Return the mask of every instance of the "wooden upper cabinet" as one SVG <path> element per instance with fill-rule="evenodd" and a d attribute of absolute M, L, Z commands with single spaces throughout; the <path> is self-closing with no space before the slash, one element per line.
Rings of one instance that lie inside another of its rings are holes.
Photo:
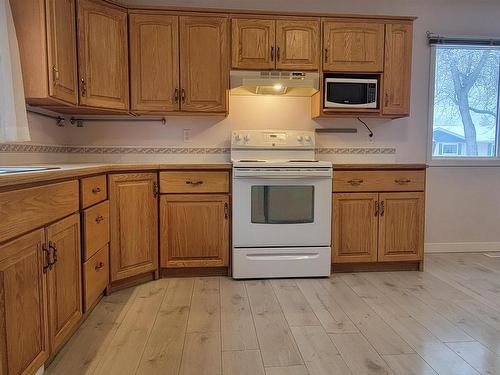
<path fill-rule="evenodd" d="M 53 267 L 47 273 L 50 328 L 50 339 L 52 352 L 57 351 L 66 340 L 70 336 L 81 319 L 83 311 L 82 304 L 81 265 L 80 234 L 80 225 L 79 214 L 75 214 L 52 225 L 47 228 L 47 236 L 49 251 L 52 251 Z"/>
<path fill-rule="evenodd" d="M 387 115 L 410 115 L 411 80 L 412 50 L 413 29 L 411 23 L 399 24 L 386 24 L 385 43 L 385 62 L 383 79 L 382 114 Z"/>
<path fill-rule="evenodd" d="M 228 266 L 229 256 L 229 199 L 227 195 L 219 195 L 211 194 L 201 195 L 192 194 L 188 195 L 163 195 L 160 199 L 160 207 L 161 233 L 160 237 L 161 249 L 161 266 L 165 268 L 200 267 L 218 267 Z"/>
<path fill-rule="evenodd" d="M 18 1 L 10 0 L 19 48 L 25 96 L 27 103 L 34 105 L 51 105 L 78 104 L 78 94 L 76 46 L 75 0 L 26 0 Z"/>
<path fill-rule="evenodd" d="M 47 0 L 46 4 L 47 8 L 47 40 L 49 76 L 49 90 L 50 96 L 60 99 L 73 104 L 78 104 L 78 98 L 77 67 L 76 47 L 75 0 Z"/>
<path fill-rule="evenodd" d="M 179 110 L 180 87 L 179 82 L 179 53 L 178 16 L 166 15 L 136 14 L 129 14 L 130 38 L 130 51 L 131 101 L 131 111 L 163 112 Z"/>
<path fill-rule="evenodd" d="M 157 189 L 157 173 L 127 173 L 109 175 L 109 194 L 111 223 L 110 228 L 111 235 L 110 247 L 111 281 L 115 281 L 158 270 L 158 214 L 156 193 Z"/>
<path fill-rule="evenodd" d="M 323 23 L 323 71 L 348 72 L 382 72 L 384 60 L 384 24 L 372 22 L 332 20 L 328 20 Z"/>
<path fill-rule="evenodd" d="M 34 374 L 49 356 L 48 325 L 48 320 L 46 304 L 46 275 L 43 270 L 46 260 L 42 248 L 44 241 L 44 231 L 39 229 L 0 246 L 0 312 L 1 339 L 0 344 L 0 374 Z"/>
<path fill-rule="evenodd" d="M 379 199 L 380 203 L 379 240 L 378 261 L 411 261 L 423 259 L 424 237 L 424 192 L 404 193 L 397 192 L 395 193 L 380 193 Z"/>
<path fill-rule="evenodd" d="M 252 19 L 234 18 L 232 21 L 232 68 L 237 69 L 275 69 L 275 27 L 276 21 L 267 19 Z"/>
<path fill-rule="evenodd" d="M 320 25 L 319 20 L 276 20 L 276 68 L 287 70 L 319 70 L 320 48 Z"/>
<path fill-rule="evenodd" d="M 78 0 L 77 23 L 78 27 L 80 104 L 86 106 L 122 110 L 129 110 L 129 90 L 128 79 L 129 75 L 128 60 L 127 13 L 124 9 L 98 0 Z"/>
<path fill-rule="evenodd" d="M 229 88 L 229 46 L 228 21 L 227 17 L 185 16 L 180 16 L 180 49 L 181 109 L 185 111 L 202 112 L 225 112 L 227 108 L 226 92 Z"/>
<path fill-rule="evenodd" d="M 378 212 L 378 193 L 335 193 L 333 196 L 333 217 L 332 240 L 332 263 L 365 262 L 374 262 L 377 260 Z"/>

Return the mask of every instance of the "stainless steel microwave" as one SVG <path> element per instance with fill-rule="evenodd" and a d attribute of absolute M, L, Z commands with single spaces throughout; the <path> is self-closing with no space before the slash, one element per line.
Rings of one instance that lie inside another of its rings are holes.
<path fill-rule="evenodd" d="M 378 80 L 370 78 L 325 78 L 324 96 L 324 107 L 329 108 L 377 108 L 377 104 Z"/>

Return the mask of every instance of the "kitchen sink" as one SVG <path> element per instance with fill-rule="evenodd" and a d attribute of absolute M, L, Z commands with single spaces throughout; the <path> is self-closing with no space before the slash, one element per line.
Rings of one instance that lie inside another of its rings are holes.
<path fill-rule="evenodd" d="M 17 167 L 11 166 L 13 167 L 0 167 L 0 175 L 5 174 L 17 173 L 28 172 L 32 172 L 43 171 L 47 170 L 60 169 L 60 167 Z"/>

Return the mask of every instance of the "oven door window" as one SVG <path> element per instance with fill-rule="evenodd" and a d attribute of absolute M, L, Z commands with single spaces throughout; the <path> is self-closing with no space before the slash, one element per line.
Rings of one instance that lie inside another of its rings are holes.
<path fill-rule="evenodd" d="M 350 83 L 328 82 L 327 85 L 327 100 L 330 102 L 335 103 L 352 105 L 359 104 L 365 104 L 369 102 L 367 95 L 367 83 Z"/>
<path fill-rule="evenodd" d="M 310 223 L 314 223 L 314 186 L 271 186 L 251 186 L 251 222 L 261 224 L 287 224 Z"/>

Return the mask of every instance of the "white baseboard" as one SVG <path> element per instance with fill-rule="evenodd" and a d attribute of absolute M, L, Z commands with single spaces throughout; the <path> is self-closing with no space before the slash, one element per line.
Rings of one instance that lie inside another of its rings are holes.
<path fill-rule="evenodd" d="M 435 253 L 458 252 L 491 252 L 500 251 L 500 242 L 463 242 L 461 243 L 425 243 L 424 248 L 425 253 Z"/>

